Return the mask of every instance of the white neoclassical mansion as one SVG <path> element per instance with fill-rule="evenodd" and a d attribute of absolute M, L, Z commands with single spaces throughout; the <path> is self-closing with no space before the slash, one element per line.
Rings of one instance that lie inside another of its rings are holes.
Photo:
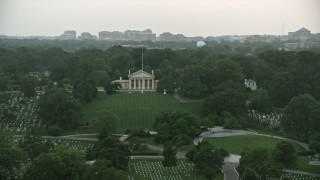
<path fill-rule="evenodd" d="M 153 69 L 151 74 L 147 72 L 140 70 L 131 74 L 129 69 L 128 80 L 123 80 L 121 76 L 119 80 L 111 81 L 114 83 L 118 83 L 121 85 L 120 90 L 135 91 L 141 91 L 142 89 L 146 91 L 155 91 L 157 88 L 158 80 L 155 80 Z"/>

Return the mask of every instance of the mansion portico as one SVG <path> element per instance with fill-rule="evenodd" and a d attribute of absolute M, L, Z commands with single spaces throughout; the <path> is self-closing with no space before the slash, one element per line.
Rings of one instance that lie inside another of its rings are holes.
<path fill-rule="evenodd" d="M 120 90 L 139 91 L 143 89 L 143 90 L 150 91 L 154 91 L 158 88 L 157 87 L 158 80 L 155 80 L 155 75 L 154 77 L 153 69 L 151 74 L 144 71 L 140 70 L 131 74 L 129 69 L 128 80 L 123 80 L 121 76 L 119 80 L 111 81 L 115 83 L 116 82 L 120 84 L 121 85 Z"/>

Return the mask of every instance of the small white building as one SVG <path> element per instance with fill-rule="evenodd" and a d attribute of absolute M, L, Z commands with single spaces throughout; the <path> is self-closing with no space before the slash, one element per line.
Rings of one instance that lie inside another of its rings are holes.
<path fill-rule="evenodd" d="M 256 82 L 254 80 L 250 79 L 245 79 L 244 83 L 246 87 L 251 89 L 251 91 L 255 91 L 257 88 Z"/>
<path fill-rule="evenodd" d="M 140 70 L 131 74 L 129 69 L 128 80 L 123 80 L 121 76 L 119 80 L 111 81 L 114 83 L 118 83 L 121 85 L 120 90 L 137 91 L 141 91 L 142 89 L 146 91 L 156 91 L 158 82 L 158 80 L 155 80 L 153 69 L 151 74 L 147 72 Z"/>

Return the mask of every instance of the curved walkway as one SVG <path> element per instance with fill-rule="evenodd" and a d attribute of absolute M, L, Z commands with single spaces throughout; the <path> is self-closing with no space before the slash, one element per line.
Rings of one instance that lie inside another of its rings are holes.
<path fill-rule="evenodd" d="M 186 100 L 181 98 L 178 94 L 179 93 L 174 93 L 174 97 L 180 102 L 186 103 L 191 102 L 204 102 L 204 100 Z"/>
<path fill-rule="evenodd" d="M 291 139 L 278 136 L 271 135 L 265 134 L 261 134 L 254 131 L 234 130 L 223 129 L 222 127 L 216 127 L 218 128 L 213 128 L 208 130 L 208 131 L 202 133 L 197 137 L 194 140 L 194 144 L 197 145 L 200 141 L 201 143 L 204 138 L 212 138 L 217 137 L 215 138 L 224 137 L 238 136 L 245 135 L 255 135 L 269 137 L 284 140 L 295 143 L 302 147 L 306 150 L 310 150 L 308 144 L 298 141 Z M 230 154 L 230 158 L 232 156 L 236 156 L 240 157 L 229 162 L 227 158 L 225 158 L 225 165 L 223 166 L 224 178 L 226 180 L 237 180 L 239 177 L 239 175 L 235 168 L 239 165 L 239 160 L 241 156 Z M 283 171 L 298 174 L 320 177 L 320 174 L 317 174 L 299 171 L 293 170 L 284 169 Z"/>

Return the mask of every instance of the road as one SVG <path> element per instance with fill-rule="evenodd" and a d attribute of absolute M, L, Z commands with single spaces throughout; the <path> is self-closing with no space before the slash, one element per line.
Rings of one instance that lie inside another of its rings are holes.
<path fill-rule="evenodd" d="M 239 179 L 239 175 L 235 168 L 237 167 L 239 163 L 229 162 L 225 162 L 225 165 L 223 165 L 224 180 L 237 180 Z"/>

